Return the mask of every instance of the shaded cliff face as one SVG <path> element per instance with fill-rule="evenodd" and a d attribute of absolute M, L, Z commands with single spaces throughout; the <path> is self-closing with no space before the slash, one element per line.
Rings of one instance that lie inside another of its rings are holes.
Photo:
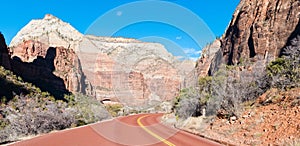
<path fill-rule="evenodd" d="M 11 47 L 10 52 L 12 59 L 13 57 L 12 64 L 13 68 L 12 69 L 15 73 L 19 75 L 25 80 L 33 83 L 40 87 L 43 90 L 49 91 L 51 93 L 62 98 L 63 94 L 70 92 L 74 93 L 78 92 L 86 94 L 92 94 L 91 89 L 87 90 L 88 86 L 88 82 L 86 82 L 85 77 L 81 69 L 80 62 L 73 49 L 67 49 L 63 47 L 49 47 L 48 45 L 38 41 L 31 40 L 27 40 L 20 44 L 15 47 Z"/>
<path fill-rule="evenodd" d="M 74 93 L 79 92 L 85 94 L 94 96 L 91 84 L 87 81 L 83 72 L 82 71 L 80 62 L 75 50 L 78 46 L 83 36 L 74 28 L 70 24 L 66 23 L 52 15 L 48 14 L 42 19 L 30 21 L 25 27 L 21 29 L 18 33 L 12 40 L 10 46 L 10 52 L 11 58 L 14 58 L 14 62 L 22 62 L 22 64 L 18 63 L 14 63 L 15 67 L 14 68 L 15 72 L 20 75 L 26 80 L 38 84 L 53 84 L 50 90 L 60 90 Z M 52 58 L 52 62 L 46 59 L 48 50 L 51 48 L 56 48 Z M 55 83 L 56 81 L 49 76 L 53 76 L 60 78 L 60 83 Z M 44 59 L 52 65 L 45 65 L 45 63 L 40 63 L 40 61 Z M 24 63 L 30 64 L 30 68 L 24 67 Z M 46 85 L 42 85 L 46 87 L 39 87 L 42 89 L 50 89 Z M 41 83 L 37 80 L 41 80 Z"/>
<path fill-rule="evenodd" d="M 0 33 L 0 65 L 4 67 L 6 69 L 11 69 L 10 63 L 9 59 L 10 61 L 10 57 L 8 53 L 8 49 L 6 43 L 5 44 L 5 39 L 2 33 Z"/>
<path fill-rule="evenodd" d="M 300 27 L 299 25 L 300 3 L 298 0 L 242 0 L 234 13 L 233 18 L 226 32 L 221 41 L 222 42 L 221 49 L 224 56 L 223 62 L 229 64 L 229 65 L 241 63 L 246 60 L 255 60 L 259 59 L 260 60 L 264 59 L 268 62 L 273 60 L 280 55 L 281 50 L 286 44 L 292 36 L 291 37 L 292 33 Z"/>

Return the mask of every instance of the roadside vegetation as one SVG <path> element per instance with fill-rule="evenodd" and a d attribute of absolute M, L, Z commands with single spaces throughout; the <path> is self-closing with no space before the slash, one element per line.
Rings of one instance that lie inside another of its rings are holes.
<path fill-rule="evenodd" d="M 300 35 L 298 37 L 292 40 L 289 46 L 285 47 L 282 51 L 282 56 L 274 61 L 269 63 L 267 66 L 263 66 L 264 62 L 260 61 L 253 62 L 244 60 L 240 62 L 240 64 L 234 66 L 222 65 L 220 66 L 218 71 L 211 76 L 207 76 L 199 79 L 199 83 L 197 87 L 186 89 L 182 89 L 179 96 L 175 100 L 173 109 L 177 117 L 184 119 L 191 116 L 199 116 L 204 114 L 210 116 L 216 116 L 220 118 L 229 119 L 233 117 L 239 118 L 245 107 L 245 105 L 252 105 L 258 97 L 272 88 L 275 88 L 281 90 L 289 90 L 295 88 L 300 87 Z"/>
<path fill-rule="evenodd" d="M 2 67 L 0 67 L 0 88 L 2 93 L 0 109 L 0 143 L 4 143 L 18 140 L 22 137 L 36 135 L 49 132 L 55 130 L 61 130 L 67 128 L 79 126 L 99 121 L 110 117 L 108 112 L 105 109 L 100 102 L 93 98 L 82 95 L 66 95 L 65 97 L 66 101 L 57 100 L 47 92 L 42 92 L 40 89 L 29 83 L 23 82 L 21 78 L 14 75 L 10 71 L 6 70 Z"/>
<path fill-rule="evenodd" d="M 105 105 L 105 107 L 112 117 L 114 117 L 121 116 L 119 115 L 122 110 L 123 110 L 123 106 L 120 104 L 109 104 Z"/>

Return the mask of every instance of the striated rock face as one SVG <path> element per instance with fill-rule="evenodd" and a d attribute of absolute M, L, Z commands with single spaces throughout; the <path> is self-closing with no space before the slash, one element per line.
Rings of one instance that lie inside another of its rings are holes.
<path fill-rule="evenodd" d="M 215 65 L 216 57 L 217 56 L 221 57 L 222 60 L 222 55 L 220 55 L 221 40 L 220 42 L 219 38 L 212 43 L 208 45 L 202 49 L 201 57 L 197 60 L 196 64 L 193 70 L 186 75 L 184 80 L 183 87 L 186 88 L 193 87 L 197 87 L 198 85 L 198 79 L 202 77 L 204 77 L 210 74 L 211 67 Z"/>
<path fill-rule="evenodd" d="M 196 68 L 196 72 L 199 77 L 203 77 L 208 75 L 209 73 L 210 68 L 213 64 L 213 59 L 218 55 L 216 55 L 219 50 L 220 50 L 221 44 L 220 40 L 218 39 L 211 44 L 203 48 L 201 57 L 197 61 Z"/>
<path fill-rule="evenodd" d="M 282 48 L 284 47 L 289 40 L 293 32 L 297 29 L 299 29 L 300 3 L 298 0 L 242 0 L 239 5 L 235 12 L 231 21 L 229 27 L 226 32 L 221 41 L 223 46 L 221 46 L 223 55 L 224 55 L 223 62 L 229 64 L 236 64 L 241 63 L 247 59 L 254 60 L 260 60 L 264 59 L 268 62 L 279 56 Z"/>
<path fill-rule="evenodd" d="M 205 54 L 198 60 L 196 69 L 199 76 L 202 76 L 208 74 L 212 74 L 218 70 L 218 66 L 223 63 L 230 65 L 249 65 L 253 62 L 261 61 L 265 65 L 281 55 L 282 48 L 286 46 L 290 40 L 300 33 L 300 1 L 296 0 L 287 1 L 285 0 L 241 0 L 225 33 L 220 40 L 221 44 L 217 44 L 214 41 L 213 45 L 209 45 L 205 50 L 212 50 L 213 53 L 209 57 Z"/>
<path fill-rule="evenodd" d="M 14 62 L 20 62 L 30 64 L 30 68 L 26 67 L 22 67 L 20 63 L 14 63 L 18 67 L 14 67 L 16 73 L 21 75 L 26 80 L 40 84 L 42 84 L 35 80 L 44 80 L 41 82 L 52 84 L 54 79 L 49 78 L 52 75 L 59 78 L 59 80 L 64 81 L 57 84 L 53 83 L 53 89 L 64 91 L 60 93 L 71 92 L 78 92 L 94 96 L 91 85 L 88 80 L 87 81 L 82 71 L 79 59 L 75 51 L 78 47 L 83 35 L 69 24 L 49 14 L 47 14 L 43 19 L 30 21 L 25 27 L 21 29 L 11 42 L 10 47 L 10 54 L 13 59 L 14 57 Z M 48 52 L 52 47 L 53 51 L 52 62 L 48 62 L 52 65 L 46 65 L 40 62 L 47 61 Z M 41 89 L 48 89 L 48 87 L 41 87 Z M 49 73 L 43 73 L 45 69 Z M 49 79 L 45 80 L 48 76 Z M 49 74 L 47 75 L 43 75 L 41 74 Z"/>
<path fill-rule="evenodd" d="M 20 44 L 16 47 L 11 47 L 11 55 L 13 59 L 13 69 L 15 73 L 21 76 L 26 80 L 37 84 L 38 87 L 43 81 L 43 84 L 49 84 L 56 90 L 62 93 L 73 92 L 77 92 L 91 94 L 93 93 L 89 90 L 87 90 L 88 84 L 82 71 L 78 57 L 72 49 L 67 49 L 63 47 L 50 47 L 46 44 L 37 41 L 31 40 L 27 40 Z M 41 87 L 41 89 L 49 90 L 48 87 Z"/>
<path fill-rule="evenodd" d="M 15 47 L 12 47 L 10 48 L 12 57 L 17 57 L 22 60 L 20 61 L 27 62 L 31 62 L 36 59 L 37 59 L 38 56 L 45 57 L 48 49 L 49 47 L 49 45 L 42 43 L 38 41 L 31 40 L 27 40 L 19 44 Z"/>
<path fill-rule="evenodd" d="M 49 48 L 45 56 L 39 56 L 31 62 L 23 62 L 19 57 L 15 56 L 13 58 L 11 61 L 12 69 L 11 69 L 16 75 L 21 76 L 24 81 L 32 83 L 39 88 L 44 91 L 47 91 L 58 99 L 62 99 L 64 98 L 64 94 L 68 94 L 69 92 L 66 88 L 65 84 L 63 79 L 53 74 L 55 68 L 54 64 L 54 60 L 56 56 L 57 49 L 55 48 Z"/>
<path fill-rule="evenodd" d="M 108 98 L 128 104 L 136 104 L 152 102 L 158 102 L 173 99 L 179 92 L 180 86 L 183 79 L 183 76 L 178 67 L 180 63 L 176 61 L 172 55 L 168 53 L 164 47 L 159 44 L 142 42 L 132 39 L 86 36 L 85 35 L 79 49 L 79 56 L 82 63 L 83 69 L 88 79 L 92 81 L 92 83 L 96 90 L 98 99 L 104 99 Z"/>

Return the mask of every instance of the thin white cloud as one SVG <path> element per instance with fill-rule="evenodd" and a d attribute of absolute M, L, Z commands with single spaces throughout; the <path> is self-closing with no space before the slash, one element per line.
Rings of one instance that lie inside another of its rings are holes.
<path fill-rule="evenodd" d="M 191 60 L 195 62 L 200 58 L 197 57 L 190 57 Z"/>
<path fill-rule="evenodd" d="M 116 15 L 118 16 L 122 16 L 123 14 L 123 12 L 121 11 L 117 11 Z"/>
<path fill-rule="evenodd" d="M 189 55 L 187 56 L 199 55 L 201 52 L 202 51 L 196 50 L 193 48 L 184 48 L 183 50 L 185 54 Z"/>
<path fill-rule="evenodd" d="M 176 40 L 181 40 L 182 38 L 182 36 L 178 36 L 177 35 Z"/>
<path fill-rule="evenodd" d="M 187 56 L 189 57 L 181 56 L 176 56 L 175 55 L 176 59 L 181 60 L 191 60 L 195 62 L 199 59 L 199 57 L 195 57 Z"/>

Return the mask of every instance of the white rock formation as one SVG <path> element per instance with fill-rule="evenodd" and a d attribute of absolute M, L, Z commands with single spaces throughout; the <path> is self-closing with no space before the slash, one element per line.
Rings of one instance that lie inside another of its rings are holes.
<path fill-rule="evenodd" d="M 50 14 L 47 14 L 43 19 L 35 20 L 30 21 L 26 26 L 22 28 L 12 40 L 10 44 L 11 48 L 15 47 L 22 42 L 28 40 L 33 40 L 42 42 L 52 47 L 60 47 L 76 49 L 82 39 L 83 35 L 68 23 L 66 23 L 54 16 Z"/>

